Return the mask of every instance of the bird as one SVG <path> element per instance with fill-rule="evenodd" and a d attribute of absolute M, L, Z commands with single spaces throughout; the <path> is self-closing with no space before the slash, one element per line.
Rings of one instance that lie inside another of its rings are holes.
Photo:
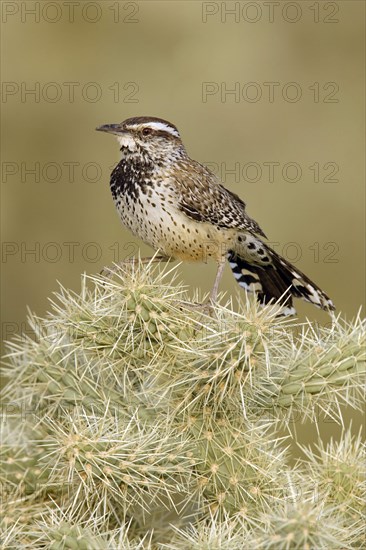
<path fill-rule="evenodd" d="M 237 282 L 245 291 L 254 293 L 260 304 L 264 305 L 276 302 L 280 308 L 280 315 L 288 316 L 297 314 L 293 304 L 293 298 L 300 298 L 328 312 L 335 310 L 334 304 L 326 294 L 302 272 L 274 250 L 265 241 L 267 237 L 257 222 L 248 215 L 245 202 L 236 194 L 223 186 L 217 176 L 204 165 L 189 157 L 176 125 L 160 118 L 147 116 L 140 116 L 127 119 L 120 123 L 99 125 L 96 130 L 116 135 L 122 157 L 111 173 L 110 188 L 114 202 L 122 222 L 133 234 L 159 252 L 158 259 L 203 262 L 214 260 L 217 264 L 217 273 L 209 298 L 209 303 L 214 304 L 217 300 L 219 285 L 227 261 Z"/>

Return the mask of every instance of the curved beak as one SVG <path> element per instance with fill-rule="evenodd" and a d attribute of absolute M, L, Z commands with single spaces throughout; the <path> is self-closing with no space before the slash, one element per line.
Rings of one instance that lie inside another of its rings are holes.
<path fill-rule="evenodd" d="M 96 128 L 97 131 L 101 131 L 114 134 L 121 134 L 125 132 L 122 128 L 120 124 L 106 124 Z"/>

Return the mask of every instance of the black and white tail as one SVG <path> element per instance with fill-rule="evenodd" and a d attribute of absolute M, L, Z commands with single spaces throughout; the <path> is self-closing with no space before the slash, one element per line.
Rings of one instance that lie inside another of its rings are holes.
<path fill-rule="evenodd" d="M 259 302 L 263 304 L 277 301 L 283 305 L 281 315 L 294 315 L 296 311 L 292 303 L 292 297 L 303 299 L 326 311 L 331 311 L 335 309 L 333 303 L 323 291 L 305 275 L 273 250 L 257 238 L 251 235 L 240 235 L 237 251 L 229 251 L 228 258 L 230 266 L 239 285 L 247 291 L 255 293 Z"/>

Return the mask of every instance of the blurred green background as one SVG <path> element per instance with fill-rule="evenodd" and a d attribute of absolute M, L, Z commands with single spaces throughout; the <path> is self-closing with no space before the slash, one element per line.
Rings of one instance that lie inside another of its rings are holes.
<path fill-rule="evenodd" d="M 364 301 L 364 238 L 365 234 L 364 185 L 364 3 L 358 1 L 324 2 L 183 2 L 2 2 L 2 302 L 2 337 L 6 339 L 23 330 L 27 307 L 44 316 L 57 281 L 78 291 L 81 272 L 94 273 L 140 248 L 143 256 L 152 251 L 123 228 L 112 204 L 108 183 L 111 167 L 119 158 L 118 144 L 112 137 L 94 131 L 99 124 L 117 122 L 131 116 L 146 115 L 162 117 L 177 125 L 190 155 L 214 168 L 227 186 L 246 200 L 249 214 L 257 220 L 276 247 L 328 292 L 343 315 L 351 319 Z M 209 291 L 214 278 L 215 266 L 185 265 L 180 268 L 182 278 L 188 285 Z M 328 316 L 309 305 L 297 303 L 300 320 L 306 317 L 327 324 Z M 228 268 L 221 288 L 228 293 L 237 293 L 234 280 Z"/>

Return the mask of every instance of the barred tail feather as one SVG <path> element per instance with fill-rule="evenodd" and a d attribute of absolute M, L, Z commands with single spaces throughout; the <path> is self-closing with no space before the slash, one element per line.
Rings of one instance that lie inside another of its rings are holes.
<path fill-rule="evenodd" d="M 251 255 L 244 257 L 233 251 L 228 252 L 228 262 L 239 285 L 247 291 L 255 293 L 259 302 L 263 304 L 277 301 L 283 305 L 282 315 L 294 315 L 296 311 L 292 303 L 292 297 L 303 299 L 326 311 L 331 311 L 335 309 L 333 303 L 323 291 L 305 275 L 273 250 L 258 240 L 258 246 L 261 253 L 265 249 L 267 264 L 262 261 L 263 255 L 255 261 L 253 245 L 251 247 Z"/>

